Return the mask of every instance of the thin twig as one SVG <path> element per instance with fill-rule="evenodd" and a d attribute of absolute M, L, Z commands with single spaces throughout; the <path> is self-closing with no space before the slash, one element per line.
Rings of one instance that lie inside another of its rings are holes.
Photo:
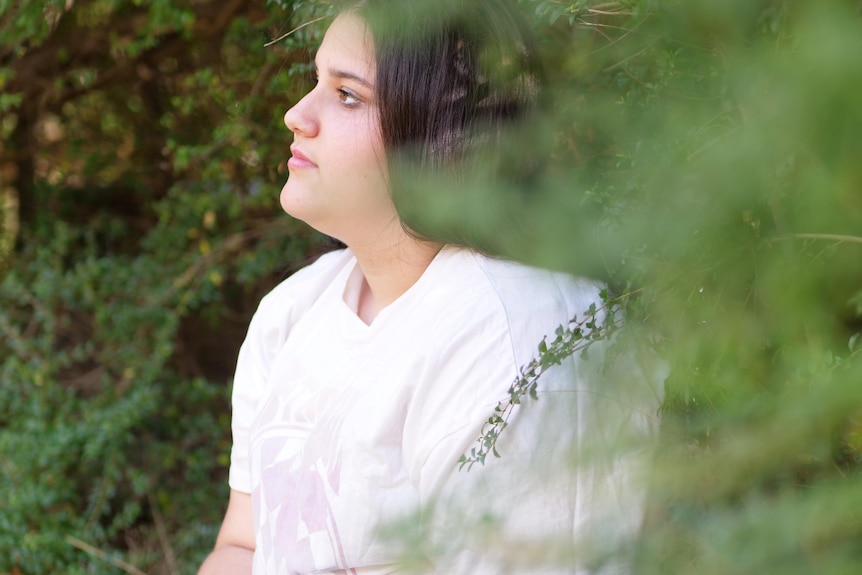
<path fill-rule="evenodd" d="M 633 15 L 635 12 L 627 11 L 607 11 L 599 10 L 592 8 L 587 8 L 587 12 L 590 14 L 605 15 L 615 16 L 622 15 Z"/>
<path fill-rule="evenodd" d="M 500 435 L 508 425 L 508 421 L 516 406 L 522 403 L 522 399 L 526 396 L 536 399 L 539 380 L 552 366 L 559 365 L 567 358 L 587 348 L 597 341 L 606 340 L 621 326 L 620 318 L 615 312 L 616 306 L 625 299 L 632 296 L 638 290 L 617 297 L 606 299 L 606 294 L 602 295 L 604 302 L 599 308 L 594 304 L 585 312 L 583 317 L 579 322 L 577 316 L 570 320 L 567 327 L 559 326 L 555 332 L 556 338 L 550 342 L 545 337 L 539 345 L 539 356 L 520 368 L 520 374 L 508 389 L 509 398 L 498 402 L 493 414 L 483 425 L 475 447 L 471 448 L 469 454 L 462 455 L 459 460 L 460 468 L 471 469 L 476 462 L 484 465 L 486 456 L 490 453 L 499 458 L 496 445 Z M 600 311 L 606 313 L 600 326 L 597 322 Z"/>
<path fill-rule="evenodd" d="M 588 22 L 581 19 L 578 20 L 585 26 L 593 28 L 594 30 L 601 31 L 600 28 L 610 28 L 625 31 L 621 36 L 598 48 L 592 51 L 591 54 L 595 54 L 620 42 L 632 34 L 636 32 L 639 27 L 647 20 L 644 18 L 631 27 L 621 27 Z M 652 37 L 657 40 L 659 38 L 652 35 L 647 35 Z M 641 35 L 645 35 L 644 33 L 640 33 Z"/>
<path fill-rule="evenodd" d="M 179 572 L 176 565 L 176 559 L 175 554 L 170 544 L 164 520 L 157 503 L 151 492 L 147 491 L 147 496 L 149 505 L 152 512 L 158 538 L 163 551 L 164 558 L 168 571 L 170 575 L 177 575 Z"/>
<path fill-rule="evenodd" d="M 119 559 L 111 557 L 103 551 L 71 535 L 66 535 L 66 541 L 73 546 L 101 560 L 105 561 L 131 575 L 147 575 L 145 572 Z"/>
<path fill-rule="evenodd" d="M 653 46 L 659 39 L 658 37 L 650 42 L 640 50 L 618 62 L 608 67 L 603 70 L 604 72 L 608 72 L 620 66 L 623 66 L 626 62 L 639 56 L 645 52 Z"/>
<path fill-rule="evenodd" d="M 179 276 L 175 278 L 167 292 L 157 297 L 159 302 L 167 301 L 171 296 L 188 285 L 206 269 L 219 261 L 225 256 L 240 249 L 246 242 L 264 235 L 273 229 L 277 229 L 284 224 L 280 220 L 275 220 L 271 223 L 263 225 L 259 228 L 233 234 L 224 239 L 220 244 L 213 248 L 207 253 L 197 258 L 194 263 Z"/>
<path fill-rule="evenodd" d="M 7 343 L 19 358 L 26 358 L 28 355 L 26 351 L 27 349 L 27 344 L 26 340 L 22 335 L 19 330 L 12 325 L 4 314 L 0 316 L 0 333 L 4 334 Z"/>
<path fill-rule="evenodd" d="M 92 505 L 84 527 L 84 532 L 89 532 L 93 527 L 100 516 L 100 509 L 102 506 L 108 495 L 109 485 L 108 485 L 110 478 L 106 472 L 102 477 L 99 487 L 96 493 L 96 498 Z"/>
<path fill-rule="evenodd" d="M 771 240 L 778 241 L 800 239 L 808 239 L 832 241 L 856 243 L 862 243 L 862 237 L 839 234 L 809 233 L 794 233 L 775 237 Z"/>
<path fill-rule="evenodd" d="M 260 94 L 265 79 L 273 67 L 274 63 L 272 60 L 268 60 L 261 68 L 256 77 L 248 96 L 247 100 L 249 104 L 243 116 L 244 121 L 248 121 L 250 118 L 252 110 L 251 102 Z"/>
<path fill-rule="evenodd" d="M 300 25 L 275 39 L 268 42 L 264 44 L 264 47 L 268 47 L 286 38 L 297 31 L 307 26 L 315 23 L 330 17 L 329 15 L 326 15 L 313 19 Z"/>
<path fill-rule="evenodd" d="M 621 8 L 623 3 L 615 1 L 610 1 L 612 2 L 607 2 L 595 5 L 587 9 L 594 10 L 602 10 L 614 8 Z"/>

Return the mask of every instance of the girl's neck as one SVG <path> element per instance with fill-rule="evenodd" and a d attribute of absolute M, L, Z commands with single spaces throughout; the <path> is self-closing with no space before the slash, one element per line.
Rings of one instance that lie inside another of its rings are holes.
<path fill-rule="evenodd" d="M 357 314 L 365 323 L 370 325 L 381 310 L 395 301 L 418 281 L 442 247 L 440 243 L 421 240 L 412 237 L 402 229 L 399 233 L 394 234 L 390 241 L 383 241 L 379 238 L 372 242 L 350 246 L 356 258 L 364 279 L 359 294 Z"/>

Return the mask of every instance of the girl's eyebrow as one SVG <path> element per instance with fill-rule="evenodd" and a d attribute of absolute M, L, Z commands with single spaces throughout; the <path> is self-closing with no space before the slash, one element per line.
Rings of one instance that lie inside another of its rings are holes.
<path fill-rule="evenodd" d="M 327 71 L 328 75 L 340 79 L 346 79 L 353 80 L 361 84 L 367 88 L 373 90 L 374 88 L 373 84 L 363 77 L 351 72 L 334 68 L 329 68 Z M 315 63 L 315 73 L 319 70 Z"/>
<path fill-rule="evenodd" d="M 373 85 L 364 78 L 353 73 L 336 69 L 329 68 L 328 72 L 330 76 L 341 79 L 347 79 L 356 81 L 361 84 L 370 89 L 373 89 Z"/>

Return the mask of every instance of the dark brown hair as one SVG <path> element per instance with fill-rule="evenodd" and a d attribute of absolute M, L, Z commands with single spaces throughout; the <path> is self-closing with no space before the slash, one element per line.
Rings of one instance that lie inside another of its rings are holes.
<path fill-rule="evenodd" d="M 372 36 L 377 64 L 375 91 L 383 141 L 390 164 L 408 165 L 410 174 L 438 174 L 457 175 L 470 169 L 472 163 L 492 151 L 499 144 L 507 130 L 533 111 L 538 101 L 542 73 L 531 30 L 511 0 L 360 0 L 341 3 L 340 10 L 355 13 L 365 20 Z M 469 239 L 446 237 L 432 231 L 419 229 L 401 209 L 405 184 L 393 176 L 393 198 L 406 227 L 420 237 L 476 247 Z"/>
<path fill-rule="evenodd" d="M 521 117 L 534 104 L 538 92 L 540 71 L 530 31 L 511 2 L 504 0 L 437 0 L 433 2 L 417 0 L 364 0 L 352 9 L 365 19 L 372 33 L 377 61 L 376 91 L 383 137 L 388 152 L 401 154 L 409 150 L 423 165 L 442 167 L 461 159 L 477 138 L 484 142 L 493 141 L 497 131 Z"/>

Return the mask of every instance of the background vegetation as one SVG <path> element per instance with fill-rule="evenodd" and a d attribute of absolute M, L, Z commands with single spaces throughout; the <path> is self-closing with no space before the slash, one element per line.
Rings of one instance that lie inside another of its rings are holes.
<path fill-rule="evenodd" d="M 519 151 L 547 145 L 553 160 L 526 196 L 485 174 L 466 188 L 436 190 L 420 207 L 428 223 L 456 222 L 493 247 L 527 262 L 605 279 L 624 293 L 638 289 L 628 317 L 651 332 L 672 369 L 664 407 L 660 455 L 654 469 L 649 522 L 636 546 L 639 573 L 858 573 L 862 564 L 862 480 L 862 339 L 862 4 L 854 0 L 623 0 L 618 2 L 521 0 L 534 21 L 547 59 L 551 107 L 546 118 L 516 140 Z M 325 242 L 281 214 L 277 201 L 289 139 L 280 117 L 307 87 L 303 73 L 320 27 L 306 27 L 267 48 L 264 43 L 327 12 L 315 2 L 116 0 L 0 1 L 0 498 L 0 573 L 191 573 L 208 550 L 224 510 L 229 445 L 229 386 L 236 352 L 256 302 L 281 277 L 325 248 Z M 515 234 L 505 206 L 517 208 L 523 233 Z"/>

